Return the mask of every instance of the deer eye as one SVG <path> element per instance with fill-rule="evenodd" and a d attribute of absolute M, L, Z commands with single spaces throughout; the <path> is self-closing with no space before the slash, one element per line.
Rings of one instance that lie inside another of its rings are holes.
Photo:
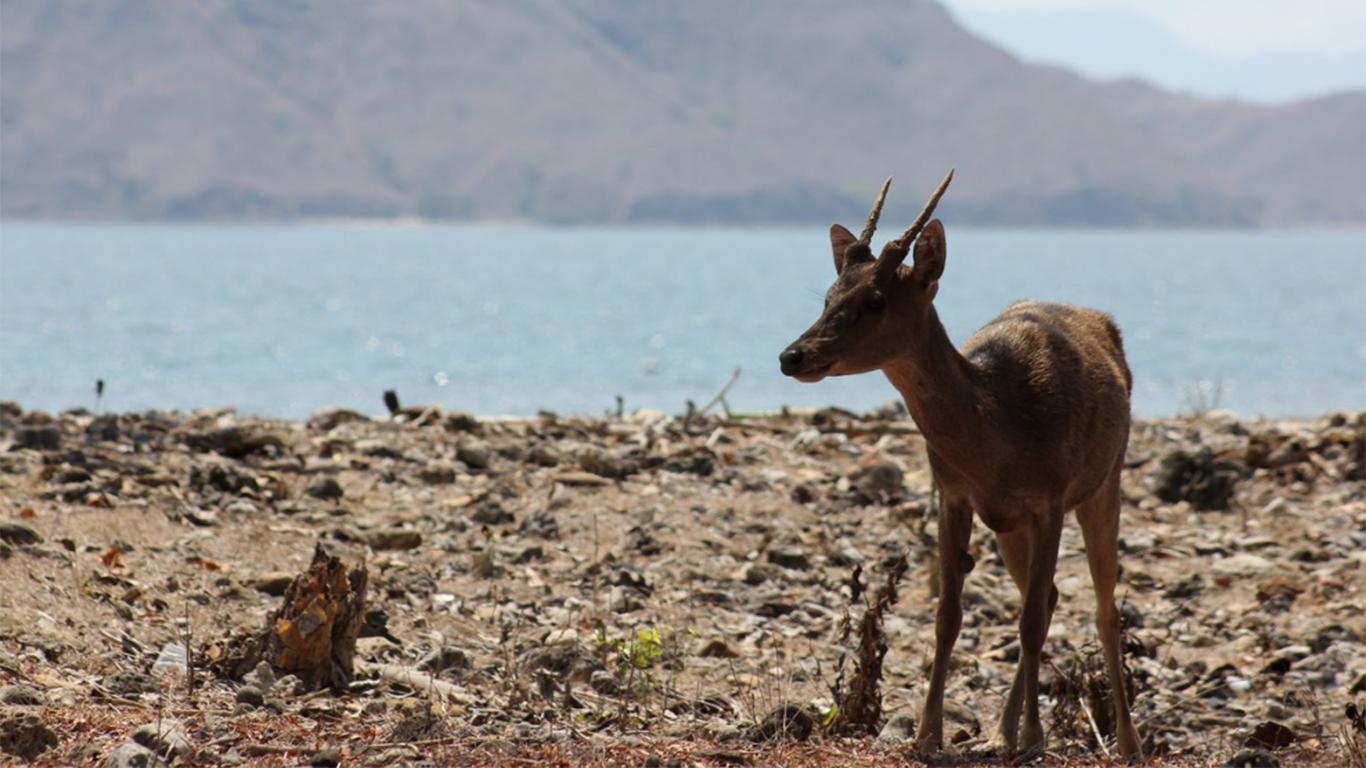
<path fill-rule="evenodd" d="M 875 291 L 868 296 L 865 303 L 868 309 L 872 311 L 878 311 L 884 308 L 885 304 L 884 296 L 879 292 Z"/>

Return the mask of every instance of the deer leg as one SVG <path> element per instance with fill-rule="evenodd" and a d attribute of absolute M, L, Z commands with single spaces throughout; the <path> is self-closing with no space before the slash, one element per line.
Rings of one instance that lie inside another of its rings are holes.
<path fill-rule="evenodd" d="M 1097 602 L 1097 626 L 1103 649 L 1106 667 L 1112 690 L 1112 699 L 1119 753 L 1126 758 L 1142 758 L 1142 750 L 1131 716 L 1125 689 L 1121 656 L 1118 613 L 1115 606 L 1114 593 L 1118 576 L 1118 554 L 1117 545 L 1120 507 L 1119 488 L 1120 465 L 1117 464 L 1102 490 L 1077 509 L 1077 517 L 1082 529 Z"/>
<path fill-rule="evenodd" d="M 997 534 L 998 551 L 1021 595 L 1022 599 L 1026 597 L 1029 567 L 1031 530 L 1024 528 L 1019 528 L 1013 531 Z M 1023 661 L 1017 663 L 1016 674 L 1003 708 L 997 735 L 990 748 L 996 752 L 1012 753 L 1016 750 L 1019 718 L 1024 697 Z M 1051 585 L 1048 613 L 1050 623 L 1058 598 L 1057 585 Z"/>
<path fill-rule="evenodd" d="M 1024 721 L 1020 745 L 1023 750 L 1031 752 L 1041 751 L 1045 745 L 1045 737 L 1039 714 L 1039 672 L 1043 647 L 1049 626 L 1054 589 L 1053 581 L 1055 573 L 1064 509 L 1050 509 L 1027 529 L 1030 534 L 1030 556 L 1020 624 L 1021 657 L 1017 677 L 1023 708 Z"/>
<path fill-rule="evenodd" d="M 965 572 L 972 566 L 968 551 L 972 522 L 972 509 L 965 500 L 941 498 L 938 520 L 939 524 L 938 554 L 940 574 L 940 591 L 936 619 L 936 644 L 929 689 L 914 745 L 917 750 L 928 753 L 938 752 L 943 746 L 943 698 L 949 661 L 961 627 L 962 615 L 961 594 Z"/>

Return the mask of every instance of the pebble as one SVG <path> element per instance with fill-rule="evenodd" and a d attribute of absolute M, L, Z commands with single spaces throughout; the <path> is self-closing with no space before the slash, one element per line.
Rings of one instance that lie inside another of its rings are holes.
<path fill-rule="evenodd" d="M 58 745 L 59 741 L 56 733 L 37 715 L 31 712 L 20 710 L 0 710 L 0 752 L 18 757 L 24 760 L 34 760 L 45 751 Z"/>
<path fill-rule="evenodd" d="M 454 483 L 457 477 L 457 473 L 454 467 L 446 464 L 433 464 L 423 467 L 418 473 L 418 477 L 425 483 L 431 485 L 442 485 Z"/>
<path fill-rule="evenodd" d="M 769 548 L 767 555 L 768 562 L 778 566 L 792 570 L 809 570 L 812 566 L 809 556 L 802 550 L 790 547 Z"/>
<path fill-rule="evenodd" d="M 113 752 L 109 756 L 105 763 L 105 768 L 167 768 L 168 764 L 156 754 L 142 745 L 130 741 L 121 745 Z"/>
<path fill-rule="evenodd" d="M 819 716 L 807 708 L 793 704 L 786 704 L 770 712 L 757 727 L 750 732 L 749 739 L 755 742 L 763 742 L 778 738 L 803 741 L 809 737 L 815 728 Z"/>
<path fill-rule="evenodd" d="M 619 690 L 619 685 L 615 676 L 606 670 L 595 670 L 590 676 L 589 685 L 594 691 L 606 695 L 615 695 Z"/>
<path fill-rule="evenodd" d="M 471 521 L 484 525 L 502 525 L 514 522 L 515 518 L 513 514 L 502 507 L 500 503 L 494 500 L 489 500 L 480 504 L 470 516 Z"/>
<path fill-rule="evenodd" d="M 320 477 L 309 484 L 305 492 L 310 496 L 323 500 L 337 500 L 343 497 L 344 491 L 339 483 L 335 478 L 329 477 Z"/>
<path fill-rule="evenodd" d="M 545 467 L 552 467 L 557 466 L 560 462 L 560 457 L 557 451 L 551 446 L 544 444 L 536 444 L 531 447 L 526 456 L 528 462 L 535 465 Z"/>
<path fill-rule="evenodd" d="M 875 463 L 863 468 L 860 472 L 855 482 L 856 489 L 865 496 L 877 499 L 893 498 L 900 495 L 903 487 L 903 473 L 900 467 L 893 463 L 884 461 Z"/>
<path fill-rule="evenodd" d="M 553 630 L 548 634 L 543 641 L 545 645 L 577 645 L 579 638 L 579 634 L 577 630 L 572 628 L 565 628 Z"/>
<path fill-rule="evenodd" d="M 1275 563 L 1263 557 L 1247 553 L 1241 553 L 1216 561 L 1212 566 L 1212 570 L 1218 574 L 1242 577 L 1261 575 L 1272 571 L 1277 568 Z"/>
<path fill-rule="evenodd" d="M 453 646 L 444 646 L 438 650 L 432 650 L 422 657 L 417 664 L 419 670 L 436 673 L 461 672 L 469 670 L 472 666 L 468 656 L 463 649 Z"/>
<path fill-rule="evenodd" d="M 21 684 L 0 687 L 0 704 L 19 706 L 45 706 L 49 703 L 46 694 L 33 686 Z"/>
<path fill-rule="evenodd" d="M 4 521 L 0 521 L 0 540 L 18 546 L 41 543 L 44 538 L 30 527 L 21 524 Z"/>
<path fill-rule="evenodd" d="M 132 670 L 117 671 L 103 679 L 104 685 L 113 692 L 123 695 L 134 695 L 144 693 L 154 693 L 160 690 L 158 683 L 149 675 L 143 672 Z"/>
<path fill-rule="evenodd" d="M 744 572 L 743 579 L 746 584 L 752 586 L 758 586 L 770 581 L 781 577 L 782 573 L 779 569 L 771 565 L 764 563 L 753 563 Z"/>
<path fill-rule="evenodd" d="M 62 436 L 60 428 L 54 424 L 43 424 L 39 425 L 22 425 L 15 431 L 15 442 L 19 447 L 44 451 L 55 451 L 60 449 Z"/>
<path fill-rule="evenodd" d="M 445 428 L 449 431 L 458 432 L 472 432 L 480 429 L 480 423 L 476 417 L 467 412 L 451 412 L 446 416 L 444 424 Z"/>
<path fill-rule="evenodd" d="M 461 442 L 457 448 L 457 459 L 472 469 L 483 470 L 489 467 L 492 457 L 492 453 L 487 444 L 480 440 L 471 438 Z"/>
<path fill-rule="evenodd" d="M 343 759 L 340 750 L 333 748 L 321 750 L 313 755 L 309 763 L 310 768 L 336 768 L 341 765 Z"/>
<path fill-rule="evenodd" d="M 422 534 L 414 530 L 398 528 L 387 528 L 369 532 L 366 536 L 366 540 L 370 547 L 376 550 L 407 550 L 417 548 L 422 542 Z"/>
<path fill-rule="evenodd" d="M 861 565 L 865 562 L 865 558 L 861 552 L 852 546 L 846 546 L 834 550 L 827 558 L 827 563 L 832 566 L 839 567 L 851 567 L 857 565 Z"/>
<path fill-rule="evenodd" d="M 294 575 L 286 572 L 271 572 L 259 576 L 251 583 L 254 588 L 265 594 L 278 597 L 283 596 L 294 579 Z"/>
<path fill-rule="evenodd" d="M 249 685 L 243 685 L 237 691 L 235 697 L 235 701 L 240 704 L 244 704 L 256 708 L 262 707 L 265 702 L 263 693 L 259 688 Z"/>
<path fill-rule="evenodd" d="M 256 514 L 259 510 L 255 504 L 249 500 L 245 499 L 238 499 L 226 505 L 223 509 L 225 513 L 233 515 L 241 515 L 248 516 Z"/>
<path fill-rule="evenodd" d="M 1264 749 L 1257 748 L 1244 750 L 1231 757 L 1222 764 L 1222 768 L 1280 768 L 1280 761 L 1272 754 Z"/>
<path fill-rule="evenodd" d="M 520 528 L 522 533 L 547 540 L 559 538 L 559 528 L 557 520 L 548 510 L 536 510 L 526 515 Z"/>
<path fill-rule="evenodd" d="M 182 723 L 172 718 L 162 718 L 156 721 L 150 722 L 137 729 L 132 736 L 133 741 L 161 756 L 172 756 L 179 758 L 190 757 L 194 750 Z"/>
<path fill-rule="evenodd" d="M 317 410 L 306 422 L 309 429 L 326 432 L 330 431 L 343 424 L 369 421 L 368 417 L 356 411 L 344 408 L 329 407 Z"/>
<path fill-rule="evenodd" d="M 641 603 L 635 595 L 634 590 L 619 586 L 615 586 L 610 590 L 608 604 L 610 610 L 616 613 L 626 613 L 634 611 L 641 607 Z"/>
<path fill-rule="evenodd" d="M 879 733 L 879 739 L 884 741 L 897 742 L 910 741 L 914 739 L 916 723 L 909 715 L 899 715 L 888 720 Z"/>

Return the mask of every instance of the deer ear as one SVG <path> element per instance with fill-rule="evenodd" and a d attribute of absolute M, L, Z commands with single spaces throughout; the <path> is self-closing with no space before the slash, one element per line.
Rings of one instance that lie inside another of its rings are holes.
<path fill-rule="evenodd" d="M 840 224 L 833 224 L 830 229 L 830 236 L 836 274 L 841 274 L 846 264 L 849 248 L 857 243 L 857 237 Z M 871 259 L 871 252 L 868 252 L 867 257 Z"/>
<path fill-rule="evenodd" d="M 914 250 L 914 260 L 912 276 L 921 286 L 928 286 L 938 280 L 944 271 L 946 256 L 946 241 L 943 227 L 939 219 L 930 222 L 916 239 Z"/>

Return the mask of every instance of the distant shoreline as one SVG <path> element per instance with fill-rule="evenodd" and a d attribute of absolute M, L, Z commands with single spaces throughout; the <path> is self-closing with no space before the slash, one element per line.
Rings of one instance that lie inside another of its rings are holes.
<path fill-rule="evenodd" d="M 456 219 L 426 219 L 417 217 L 371 218 L 324 217 L 316 218 L 173 219 L 15 218 L 0 215 L 0 227 L 134 227 L 261 229 L 322 229 L 390 231 L 456 230 L 460 231 L 591 230 L 667 230 L 797 230 L 828 227 L 829 221 L 805 220 L 744 223 L 717 221 L 564 221 L 527 218 Z M 1225 226 L 1157 222 L 1132 225 L 1093 224 L 1053 224 L 981 223 L 954 224 L 954 230 L 1003 232 L 1032 231 L 1095 233 L 1115 232 L 1119 233 L 1179 231 L 1187 234 L 1266 233 L 1333 233 L 1356 232 L 1366 235 L 1366 222 L 1277 225 Z"/>

